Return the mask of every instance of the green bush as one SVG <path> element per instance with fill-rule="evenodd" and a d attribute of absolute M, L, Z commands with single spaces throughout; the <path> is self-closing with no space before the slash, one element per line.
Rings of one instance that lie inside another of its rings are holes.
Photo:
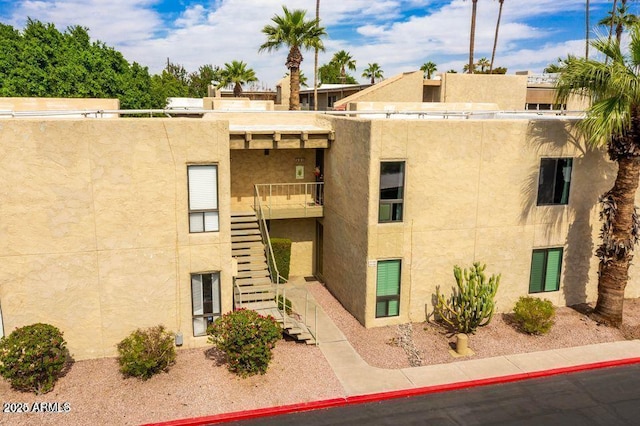
<path fill-rule="evenodd" d="M 71 361 L 62 332 L 57 328 L 49 324 L 38 323 L 16 329 L 8 336 L 0 339 L 0 375 L 9 380 L 13 388 L 22 391 L 30 391 L 39 394 L 48 392 L 52 390 L 56 382 L 61 375 L 66 364 Z"/>
<path fill-rule="evenodd" d="M 277 267 L 279 272 L 282 277 L 288 280 L 290 268 L 291 248 L 292 243 L 290 239 L 282 238 L 271 238 L 271 243 Z"/>
<path fill-rule="evenodd" d="M 495 308 L 495 296 L 498 289 L 501 275 L 492 275 L 487 282 L 484 272 L 486 265 L 480 266 L 480 262 L 475 262 L 469 271 L 454 265 L 454 275 L 457 285 L 449 299 L 445 299 L 437 286 L 435 311 L 439 318 L 446 323 L 458 333 L 474 333 L 477 327 L 487 325 L 491 321 Z"/>
<path fill-rule="evenodd" d="M 257 374 L 265 374 L 272 357 L 272 350 L 282 335 L 280 326 L 272 316 L 265 317 L 252 310 L 241 309 L 236 311 L 230 312 L 218 318 L 208 328 L 209 342 L 226 354 L 229 371 L 244 377 Z"/>
<path fill-rule="evenodd" d="M 292 303 L 290 299 L 286 298 L 281 295 L 278 295 L 275 300 L 276 300 L 278 307 L 278 309 L 282 310 L 285 309 L 287 315 L 289 315 L 293 312 L 292 307 Z"/>
<path fill-rule="evenodd" d="M 537 335 L 545 334 L 550 330 L 554 323 L 555 313 L 555 308 L 550 300 L 544 299 L 544 300 L 534 297 L 520 297 L 514 308 L 514 316 L 515 320 L 524 332 Z"/>
<path fill-rule="evenodd" d="M 173 335 L 165 330 L 164 326 L 160 325 L 148 328 L 136 330 L 118 344 L 117 347 L 119 355 L 118 362 L 120 366 L 120 370 L 125 377 L 136 377 L 146 380 L 159 372 L 166 371 L 175 363 L 176 354 Z"/>

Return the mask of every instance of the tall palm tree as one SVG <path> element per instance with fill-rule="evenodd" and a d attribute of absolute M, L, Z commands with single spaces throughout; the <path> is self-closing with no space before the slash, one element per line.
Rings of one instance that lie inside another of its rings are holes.
<path fill-rule="evenodd" d="M 489 74 L 492 74 L 497 45 L 499 30 L 504 0 L 498 0 L 499 2 L 499 11 L 497 20 L 495 33 L 494 38 L 494 42 L 493 46 L 491 59 L 489 69 Z"/>
<path fill-rule="evenodd" d="M 590 45 L 609 60 L 604 62 L 570 56 L 563 67 L 557 83 L 558 99 L 564 103 L 571 94 L 586 94 L 591 96 L 592 102 L 579 126 L 590 143 L 600 145 L 606 144 L 610 159 L 618 164 L 617 176 L 612 188 L 600 197 L 602 208 L 600 215 L 602 221 L 601 236 L 602 242 L 596 252 L 599 259 L 598 299 L 593 315 L 598 320 L 618 327 L 622 321 L 624 292 L 628 279 L 628 270 L 634 248 L 640 236 L 640 220 L 636 212 L 634 202 L 640 179 L 640 24 L 634 24 L 630 29 L 629 52 L 621 52 L 620 42 L 602 38 L 594 41 Z"/>
<path fill-rule="evenodd" d="M 474 55 L 475 33 L 476 22 L 477 8 L 477 4 L 478 0 L 472 0 L 472 8 L 471 23 L 470 38 L 469 59 L 467 67 L 467 73 L 473 73 L 475 68 L 474 65 Z"/>
<path fill-rule="evenodd" d="M 624 28 L 628 28 L 639 20 L 638 16 L 629 12 L 629 7 L 625 4 L 621 4 L 615 13 L 609 12 L 607 16 L 599 21 L 598 24 L 607 26 L 611 27 L 613 24 L 616 28 L 616 40 L 620 42 Z"/>
<path fill-rule="evenodd" d="M 383 74 L 384 72 L 381 68 L 378 63 L 369 63 L 367 68 L 363 71 L 362 77 L 369 78 L 372 85 L 375 84 L 375 79 L 379 79 L 383 78 Z"/>
<path fill-rule="evenodd" d="M 347 68 L 352 71 L 356 71 L 356 62 L 353 58 L 350 53 L 344 50 L 342 50 L 335 53 L 331 61 L 336 64 L 340 67 L 341 83 L 342 81 L 343 85 L 346 80 L 346 70 Z"/>
<path fill-rule="evenodd" d="M 325 28 L 320 26 L 318 20 L 305 20 L 306 10 L 290 10 L 283 6 L 283 15 L 275 15 L 272 19 L 273 25 L 267 25 L 261 30 L 267 37 L 267 41 L 260 46 L 259 51 L 273 51 L 285 46 L 289 48 L 286 65 L 290 73 L 290 93 L 289 110 L 300 110 L 300 101 L 299 97 L 300 85 L 299 77 L 300 73 L 300 65 L 303 59 L 301 49 L 315 49 L 324 50 L 322 39 L 326 34 Z"/>
<path fill-rule="evenodd" d="M 420 69 L 425 75 L 426 79 L 431 79 L 432 75 L 437 71 L 437 66 L 434 62 L 430 61 L 428 61 L 421 66 Z"/>
<path fill-rule="evenodd" d="M 314 54 L 314 110 L 317 111 L 318 109 L 317 95 L 318 83 L 318 55 L 319 51 L 316 46 Z M 315 16 L 317 25 L 319 22 L 320 4 L 320 0 L 316 0 L 316 8 L 315 10 L 316 14 Z"/>
<path fill-rule="evenodd" d="M 590 28 L 590 1 L 586 0 L 585 26 L 585 32 L 586 30 L 585 38 L 586 42 L 585 43 L 585 58 L 588 59 L 589 57 L 589 50 Z"/>
<path fill-rule="evenodd" d="M 225 68 L 220 71 L 220 81 L 217 88 L 227 87 L 233 84 L 234 86 L 233 92 L 235 97 L 240 97 L 243 91 L 242 86 L 244 83 L 254 82 L 258 80 L 253 69 L 247 68 L 247 64 L 242 61 L 233 60 L 231 63 L 224 63 Z"/>
<path fill-rule="evenodd" d="M 476 65 L 479 67 L 480 67 L 480 71 L 481 73 L 485 73 L 490 66 L 490 64 L 489 60 L 485 57 L 479 59 Z"/>

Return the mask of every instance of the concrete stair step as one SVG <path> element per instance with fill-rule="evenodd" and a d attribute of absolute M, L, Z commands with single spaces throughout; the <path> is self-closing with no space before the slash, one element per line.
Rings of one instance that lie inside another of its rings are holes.
<path fill-rule="evenodd" d="M 235 250 L 242 249 L 250 249 L 261 250 L 264 254 L 264 246 L 262 242 L 260 241 L 243 241 L 239 242 L 232 242 L 232 254 L 235 255 Z"/>
<path fill-rule="evenodd" d="M 239 271 L 237 276 L 236 279 L 252 278 L 256 278 L 269 277 L 270 275 L 268 270 L 263 269 L 261 270 L 260 270 Z"/>
<path fill-rule="evenodd" d="M 232 224 L 241 223 L 247 223 L 252 222 L 257 223 L 257 218 L 254 213 L 253 217 L 248 215 L 246 216 L 231 216 L 231 222 Z"/>
<path fill-rule="evenodd" d="M 238 230 L 232 230 L 231 232 L 231 236 L 243 236 L 256 235 L 261 237 L 261 234 L 259 229 L 240 229 Z"/>
<path fill-rule="evenodd" d="M 239 265 L 239 269 L 240 268 L 245 264 L 251 264 L 262 263 L 266 265 L 266 260 L 264 254 L 260 255 L 256 255 L 255 253 L 248 253 L 247 255 L 241 256 L 235 256 Z"/>
<path fill-rule="evenodd" d="M 268 270 L 268 266 L 264 259 L 260 260 L 258 260 L 253 262 L 243 263 L 239 262 L 238 267 L 238 271 L 242 271 L 244 272 L 249 271 Z"/>
<path fill-rule="evenodd" d="M 236 223 L 231 223 L 231 230 L 250 229 L 259 229 L 258 223 L 256 222 L 238 222 Z"/>
<path fill-rule="evenodd" d="M 246 294 L 239 295 L 236 302 L 240 304 L 243 308 L 247 303 L 251 303 L 267 301 L 272 301 L 275 296 L 275 292 L 254 293 Z"/>
<path fill-rule="evenodd" d="M 264 311 L 275 310 L 277 313 L 277 309 L 275 301 L 271 300 L 272 301 L 267 301 L 255 302 L 243 304 L 243 308 L 259 311 L 257 312 Z"/>
<path fill-rule="evenodd" d="M 272 284 L 271 279 L 267 277 L 261 277 L 259 278 L 236 278 L 236 283 L 241 287 L 249 285 L 261 285 Z"/>
<path fill-rule="evenodd" d="M 275 298 L 275 294 L 274 289 L 272 285 L 264 284 L 260 285 L 254 285 L 244 286 L 240 287 L 240 292 L 244 294 L 249 293 L 265 292 L 268 291 L 274 292 L 274 296 Z"/>
<path fill-rule="evenodd" d="M 234 243 L 239 242 L 258 242 L 262 243 L 262 240 L 260 235 L 233 235 L 231 236 L 232 248 Z"/>

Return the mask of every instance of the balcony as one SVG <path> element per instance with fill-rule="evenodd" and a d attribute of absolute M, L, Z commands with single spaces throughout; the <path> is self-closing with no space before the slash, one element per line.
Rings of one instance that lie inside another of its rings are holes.
<path fill-rule="evenodd" d="M 286 219 L 319 217 L 323 217 L 324 187 L 324 182 L 310 182 L 306 183 L 255 184 L 254 209 L 258 212 L 261 208 L 264 219 Z"/>

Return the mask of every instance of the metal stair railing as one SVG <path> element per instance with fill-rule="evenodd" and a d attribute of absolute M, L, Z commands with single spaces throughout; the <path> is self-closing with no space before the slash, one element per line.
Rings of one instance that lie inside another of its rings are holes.
<path fill-rule="evenodd" d="M 268 260 L 267 262 L 273 287 L 275 287 L 275 298 L 277 309 L 281 313 L 283 320 L 283 328 L 287 328 L 288 315 L 286 311 L 286 289 L 278 285 L 288 282 L 285 278 L 280 275 L 276 263 L 264 214 L 258 185 L 254 185 L 254 209 L 256 213 L 261 234 Z M 315 306 L 314 311 L 315 320 L 313 330 L 307 326 L 308 322 L 308 293 L 305 288 L 305 314 L 303 318 L 303 322 L 315 340 L 316 345 L 319 345 L 317 327 L 317 306 Z M 282 303 L 280 303 L 280 294 L 282 297 Z"/>
<path fill-rule="evenodd" d="M 303 183 L 286 183 L 256 184 L 255 187 L 256 194 L 261 194 L 260 201 L 264 198 L 265 205 L 260 207 L 269 213 L 269 217 L 272 217 L 273 211 L 279 208 L 300 208 L 304 213 L 303 217 L 309 217 L 309 208 L 324 206 L 324 182 L 305 182 Z"/>

